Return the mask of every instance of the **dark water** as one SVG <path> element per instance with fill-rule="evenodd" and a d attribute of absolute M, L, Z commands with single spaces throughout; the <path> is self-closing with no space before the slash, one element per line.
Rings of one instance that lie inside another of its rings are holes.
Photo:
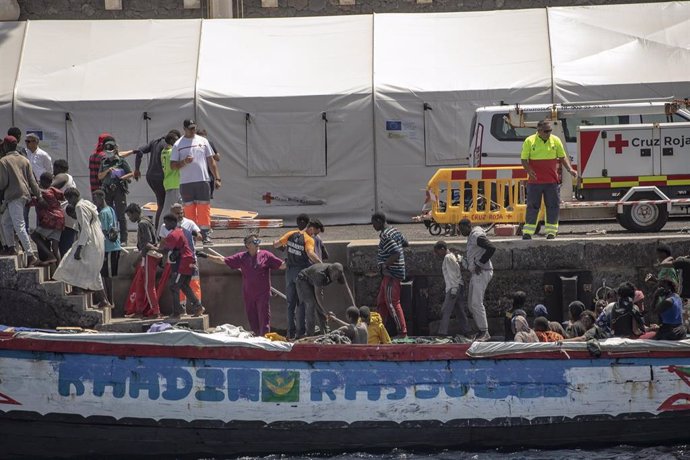
<path fill-rule="evenodd" d="M 316 454 L 304 456 L 272 455 L 261 457 L 240 457 L 239 460 L 552 460 L 556 459 L 593 460 L 666 460 L 685 459 L 690 460 L 690 445 L 673 445 L 669 446 L 641 447 L 637 446 L 619 446 L 594 450 L 578 449 L 550 450 L 526 450 L 511 452 L 505 452 L 492 450 L 477 452 L 447 450 L 430 453 L 413 452 L 402 450 L 395 450 L 381 454 L 359 453 L 351 453 L 329 456 Z M 217 458 L 203 460 L 229 460 Z"/>

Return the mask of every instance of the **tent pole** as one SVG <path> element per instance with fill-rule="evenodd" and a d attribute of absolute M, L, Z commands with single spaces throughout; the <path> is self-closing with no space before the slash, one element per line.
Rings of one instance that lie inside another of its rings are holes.
<path fill-rule="evenodd" d="M 17 71 L 15 75 L 15 81 L 13 89 L 13 95 L 11 103 L 11 112 L 12 126 L 15 126 L 15 113 L 16 107 L 15 107 L 18 88 L 24 55 L 25 48 L 28 31 L 31 21 L 27 20 L 26 22 L 18 63 Z"/>
<path fill-rule="evenodd" d="M 198 44 L 197 51 L 197 55 L 196 72 L 194 88 L 194 99 L 193 104 L 194 116 L 194 120 L 198 121 L 198 94 L 199 76 L 200 58 L 202 35 L 204 19 L 200 19 L 199 34 Z"/>
<path fill-rule="evenodd" d="M 65 129 L 65 154 L 67 163 L 69 163 L 69 141 L 68 126 L 68 122 L 72 122 L 71 115 L 69 112 L 65 112 L 65 119 L 64 123 Z"/>
<path fill-rule="evenodd" d="M 150 116 L 149 116 L 148 112 L 145 111 L 143 114 L 143 118 L 145 121 L 146 141 L 148 145 L 149 142 L 149 120 L 151 120 Z"/>
<path fill-rule="evenodd" d="M 550 7 L 546 6 L 546 20 L 548 43 L 549 56 L 550 68 L 550 83 L 551 103 L 554 104 L 556 103 L 555 99 L 554 78 L 553 62 L 552 49 L 552 44 L 550 32 L 549 13 L 549 8 Z"/>
<path fill-rule="evenodd" d="M 372 45 L 371 76 L 371 87 L 372 109 L 372 121 L 373 161 L 374 183 L 374 206 L 372 210 L 374 212 L 380 211 L 378 195 L 378 169 L 377 146 L 376 111 L 376 91 L 374 73 L 375 75 L 375 31 L 376 15 L 375 11 L 372 15 L 372 32 L 371 41 Z"/>

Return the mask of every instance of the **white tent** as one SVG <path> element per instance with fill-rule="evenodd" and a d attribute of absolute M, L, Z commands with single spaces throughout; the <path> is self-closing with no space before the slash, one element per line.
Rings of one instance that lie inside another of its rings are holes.
<path fill-rule="evenodd" d="M 22 22 L 0 22 L 0 62 L 2 66 L 2 72 L 0 72 L 0 128 L 4 137 L 5 129 L 13 124 L 12 115 L 12 106 L 13 102 L 16 77 L 20 62 L 21 51 L 24 38 L 26 23 Z"/>
<path fill-rule="evenodd" d="M 227 20 L 204 21 L 200 50 L 198 93 L 199 124 L 208 129 L 210 139 L 216 143 L 222 157 L 220 164 L 223 188 L 215 194 L 214 204 L 230 208 L 259 210 L 260 214 L 293 218 L 301 212 L 327 219 L 329 223 L 348 223 L 368 221 L 374 207 L 374 175 L 371 86 L 372 44 L 372 16 L 342 16 L 311 18 Z"/>
<path fill-rule="evenodd" d="M 261 215 L 291 218 L 302 211 L 321 217 L 330 224 L 367 222 L 372 211 L 382 210 L 395 220 L 406 221 L 421 208 L 426 181 L 439 166 L 466 164 L 475 107 L 500 103 L 530 103 L 675 96 L 690 97 L 690 2 L 479 12 L 232 20 L 98 21 L 38 21 L 0 24 L 0 60 L 5 68 L 0 78 L 0 120 L 5 127 L 13 124 L 42 135 L 44 148 L 55 158 L 67 158 L 82 190 L 88 190 L 88 158 L 101 131 L 112 132 L 123 149 L 134 148 L 167 133 L 185 118 L 196 116 L 220 151 L 223 188 L 215 195 L 215 206 L 259 211 Z M 130 201 L 149 202 L 153 196 L 143 180 L 133 186 Z"/>
<path fill-rule="evenodd" d="M 546 9 L 465 13 L 409 14 L 375 15 L 374 76 L 376 113 L 377 195 L 379 208 L 392 218 L 404 221 L 421 208 L 426 182 L 439 166 L 467 164 L 468 148 L 474 110 L 479 106 L 496 104 L 502 100 L 508 102 L 549 102 L 551 84 Z"/>
<path fill-rule="evenodd" d="M 26 131 L 39 131 L 43 138 L 42 145 L 54 159 L 66 158 L 82 192 L 88 192 L 88 159 L 101 132 L 109 132 L 115 137 L 122 151 L 135 148 L 165 134 L 172 128 L 181 129 L 182 119 L 194 116 L 194 96 L 201 20 L 151 21 L 29 21 L 18 80 L 15 105 L 15 123 Z M 153 194 L 142 179 L 131 187 L 130 201 L 144 202 L 152 201 Z M 148 160 L 145 156 L 141 174 L 145 173 Z M 134 158 L 130 156 L 129 163 L 134 168 Z"/>
<path fill-rule="evenodd" d="M 598 100 L 665 97 L 690 97 L 690 2 L 685 2 L 656 3 L 584 7 L 548 8 L 555 96 L 556 102 L 594 101 Z"/>

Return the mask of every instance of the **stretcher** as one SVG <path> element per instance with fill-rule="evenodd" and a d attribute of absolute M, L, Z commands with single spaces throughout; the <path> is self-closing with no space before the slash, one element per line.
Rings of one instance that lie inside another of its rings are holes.
<path fill-rule="evenodd" d="M 231 210 L 219 208 L 211 208 L 211 228 L 215 230 L 230 229 L 267 228 L 278 228 L 283 227 L 283 219 L 257 219 L 258 213 L 254 211 L 235 210 Z M 154 213 L 157 211 L 157 204 L 154 202 L 150 202 L 143 205 L 142 208 L 145 212 Z"/>

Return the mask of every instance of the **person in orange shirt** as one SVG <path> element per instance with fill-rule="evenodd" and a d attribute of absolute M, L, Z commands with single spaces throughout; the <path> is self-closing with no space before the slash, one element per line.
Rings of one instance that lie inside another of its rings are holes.
<path fill-rule="evenodd" d="M 296 280 L 300 271 L 314 263 L 322 262 L 315 252 L 314 234 L 318 231 L 323 231 L 323 226 L 319 220 L 315 219 L 310 221 L 305 229 L 288 231 L 272 244 L 277 248 L 285 247 L 287 251 L 286 268 L 286 279 L 287 315 L 287 333 L 288 339 L 302 338 L 306 332 L 305 309 L 299 309 L 300 314 L 296 321 L 295 315 L 298 299 L 296 288 Z"/>

